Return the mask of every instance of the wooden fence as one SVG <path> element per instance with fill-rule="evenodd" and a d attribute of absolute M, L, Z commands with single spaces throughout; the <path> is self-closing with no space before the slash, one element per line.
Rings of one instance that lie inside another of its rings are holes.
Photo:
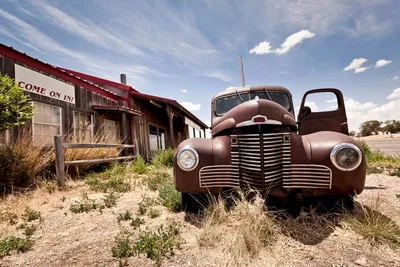
<path fill-rule="evenodd" d="M 55 159 L 57 182 L 59 187 L 65 187 L 65 166 L 69 165 L 92 164 L 97 164 L 121 160 L 128 160 L 135 159 L 136 155 L 127 156 L 111 158 L 101 159 L 79 160 L 71 161 L 64 161 L 64 155 L 65 149 L 88 148 L 134 148 L 136 145 L 114 144 L 68 144 L 64 143 L 62 136 L 54 136 L 54 141 Z"/>

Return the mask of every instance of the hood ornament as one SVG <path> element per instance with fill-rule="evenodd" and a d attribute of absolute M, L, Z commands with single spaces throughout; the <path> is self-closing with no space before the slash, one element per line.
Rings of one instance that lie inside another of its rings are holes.
<path fill-rule="evenodd" d="M 260 100 L 258 96 L 255 96 L 254 100 L 258 103 Z"/>

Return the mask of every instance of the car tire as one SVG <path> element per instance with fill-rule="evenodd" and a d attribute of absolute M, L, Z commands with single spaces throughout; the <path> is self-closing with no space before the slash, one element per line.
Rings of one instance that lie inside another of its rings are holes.
<path fill-rule="evenodd" d="M 205 208 L 206 207 L 205 202 L 206 204 L 206 196 L 203 194 L 198 194 L 182 193 L 182 203 L 183 209 L 187 212 L 197 212 Z"/>

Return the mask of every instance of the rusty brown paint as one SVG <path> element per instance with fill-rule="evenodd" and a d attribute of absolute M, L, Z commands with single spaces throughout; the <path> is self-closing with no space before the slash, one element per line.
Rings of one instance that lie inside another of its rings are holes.
<path fill-rule="evenodd" d="M 302 105 L 308 93 L 333 92 L 338 98 L 339 109 L 326 114 L 312 113 L 304 118 L 299 126 L 296 122 L 292 103 L 289 111 L 273 101 L 263 99 L 244 102 L 233 108 L 222 116 L 216 116 L 214 112 L 216 101 L 219 97 L 232 94 L 232 91 L 224 91 L 216 95 L 212 101 L 212 139 L 190 138 L 179 144 L 176 151 L 188 146 L 194 148 L 199 156 L 199 163 L 195 169 L 187 172 L 174 165 L 174 175 L 177 191 L 194 194 L 207 192 L 217 194 L 229 187 L 241 186 L 246 179 L 260 185 L 256 190 L 267 191 L 271 195 L 283 200 L 294 190 L 300 191 L 304 197 L 325 196 L 342 196 L 358 194 L 363 191 L 366 173 L 366 162 L 363 154 L 361 163 L 354 171 L 344 171 L 337 169 L 331 161 L 330 154 L 334 146 L 341 143 L 349 143 L 360 147 L 357 141 L 347 135 L 347 124 L 337 127 L 336 122 L 347 122 L 342 94 L 338 89 L 313 89 L 305 94 Z M 279 121 L 282 125 L 273 125 L 263 124 L 240 127 L 236 125 L 250 120 L 257 115 L 265 116 L 269 120 Z M 279 91 L 287 93 L 292 101 L 291 94 L 287 88 L 276 86 L 252 86 L 238 89 L 238 92 L 256 91 L 260 90 Z M 270 188 L 266 188 L 280 170 L 281 167 L 281 179 Z M 216 186 L 201 186 L 200 181 L 206 181 L 202 179 L 208 179 L 209 183 Z M 237 170 L 237 156 L 241 159 L 242 166 Z M 243 169 L 243 167 L 255 168 L 253 170 Z M 260 180 L 256 182 L 257 173 Z M 318 119 L 325 123 L 317 123 Z M 269 166 L 276 168 L 271 170 Z"/>

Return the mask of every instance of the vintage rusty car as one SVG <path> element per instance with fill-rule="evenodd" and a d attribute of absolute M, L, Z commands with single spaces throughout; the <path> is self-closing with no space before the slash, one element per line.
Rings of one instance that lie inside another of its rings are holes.
<path fill-rule="evenodd" d="M 303 97 L 296 122 L 291 92 L 287 89 L 279 86 L 250 86 L 219 92 L 211 101 L 212 123 L 212 139 L 192 138 L 183 141 L 177 148 L 175 154 L 174 173 L 176 189 L 181 192 L 184 206 L 190 210 L 204 194 L 218 195 L 226 191 L 238 188 L 250 188 L 259 192 L 264 196 L 287 203 L 324 198 L 338 199 L 351 208 L 353 204 L 353 196 L 362 192 L 364 187 L 366 174 L 366 161 L 361 148 L 357 141 L 348 135 L 348 128 L 343 96 L 340 90 L 331 88 L 315 89 L 307 92 Z M 308 95 L 328 92 L 336 96 L 337 110 L 318 112 L 305 105 L 307 96 Z"/>

